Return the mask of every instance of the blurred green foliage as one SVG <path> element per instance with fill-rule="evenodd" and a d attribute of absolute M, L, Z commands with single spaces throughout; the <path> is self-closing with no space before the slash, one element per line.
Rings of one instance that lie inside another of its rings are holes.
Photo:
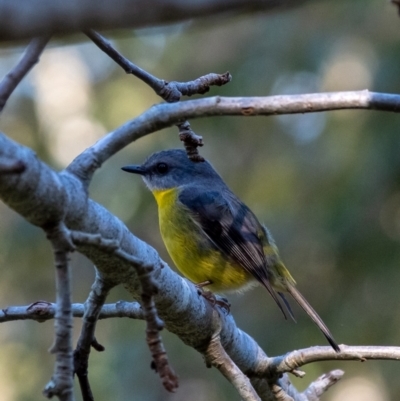
<path fill-rule="evenodd" d="M 192 120 L 192 127 L 206 141 L 201 153 L 210 160 L 231 187 L 272 231 L 287 265 L 298 282 L 299 288 L 328 325 L 339 343 L 397 345 L 399 340 L 400 228 L 400 156 L 399 115 L 392 113 L 369 111 L 337 111 L 328 113 L 252 118 L 224 117 Z M 209 95 L 247 96 L 364 89 L 395 93 L 400 91 L 400 46 L 400 21 L 395 8 L 386 1 L 366 0 L 349 2 L 325 0 L 308 4 L 296 10 L 185 23 L 177 26 L 141 31 L 124 31 L 114 35 L 115 45 L 132 61 L 163 79 L 185 81 L 212 72 L 232 72 L 233 82 L 221 88 L 213 88 Z M 60 170 L 77 154 L 100 137 L 160 101 L 142 82 L 125 74 L 97 48 L 80 36 L 69 39 L 55 40 L 32 72 L 17 89 L 1 116 L 0 129 L 15 140 L 33 148 L 43 160 Z M 90 376 L 96 400 L 230 400 L 239 398 L 231 387 L 215 370 L 206 369 L 199 355 L 166 331 L 164 337 L 170 360 L 180 377 L 180 390 L 174 395 L 167 394 L 150 368 L 150 356 L 145 344 L 143 323 L 119 319 L 98 322 L 97 338 L 107 348 L 104 353 L 92 353 Z M 96 175 L 90 189 L 92 197 L 126 222 L 133 233 L 151 244 L 170 263 L 159 234 L 155 202 L 139 178 L 123 174 L 119 167 L 129 163 L 139 163 L 152 151 L 180 146 L 176 129 L 172 128 L 148 136 L 133 144 L 108 161 Z M 28 304 L 39 299 L 54 301 L 52 253 L 43 233 L 0 203 L 0 301 L 2 306 Z M 53 356 L 46 352 L 52 341 L 52 321 L 41 324 L 25 321 L 2 324 L 0 332 L 0 380 L 3 400 L 31 401 L 41 399 L 41 390 L 52 372 Z M 233 314 L 239 326 L 253 336 L 266 352 L 271 355 L 326 342 L 311 321 L 295 306 L 298 324 L 285 321 L 265 290 L 258 288 L 245 294 L 230 296 Z M 399 363 L 371 361 L 367 363 L 328 362 L 306 366 L 306 379 L 293 381 L 300 388 L 305 388 L 312 379 L 331 369 L 340 368 L 346 371 L 345 378 L 325 395 L 325 400 L 382 401 L 399 398 Z M 92 264 L 80 255 L 73 255 L 74 302 L 84 302 L 94 277 Z M 3 76 L 15 63 L 22 48 L 0 51 L 0 72 Z M 111 293 L 110 302 L 131 298 L 121 287 Z M 75 329 L 78 334 L 81 321 L 76 320 Z"/>

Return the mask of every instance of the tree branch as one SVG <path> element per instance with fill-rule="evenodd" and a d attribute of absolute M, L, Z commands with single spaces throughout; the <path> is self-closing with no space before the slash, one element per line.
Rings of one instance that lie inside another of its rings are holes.
<path fill-rule="evenodd" d="M 313 382 L 310 385 L 303 393 L 307 400 L 312 401 L 318 401 L 323 393 L 327 391 L 331 386 L 335 384 L 343 377 L 344 373 L 343 371 L 338 369 L 339 370 L 334 370 L 330 372 L 319 377 Z"/>
<path fill-rule="evenodd" d="M 95 280 L 85 304 L 85 309 L 81 331 L 76 348 L 73 354 L 74 364 L 74 372 L 77 376 L 79 381 L 82 397 L 84 401 L 94 401 L 88 376 L 88 361 L 91 349 L 92 346 L 98 351 L 103 351 L 104 347 L 99 344 L 95 337 L 95 329 L 99 314 L 111 289 L 116 285 L 114 282 L 102 279 L 100 275 L 96 274 Z M 71 233 L 72 240 L 75 242 L 74 233 Z"/>
<path fill-rule="evenodd" d="M 57 174 L 39 161 L 30 150 L 14 143 L 4 136 L 0 136 L 0 158 L 6 158 L 16 162 L 21 161 L 27 169 L 19 174 L 0 174 L 0 195 L 5 202 L 32 223 L 41 227 L 52 224 L 65 216 L 67 226 L 79 231 L 99 233 L 102 238 L 118 238 L 125 252 L 133 255 L 147 264 L 160 265 L 159 257 L 154 250 L 133 236 L 122 223 L 99 205 L 87 198 L 86 187 L 70 172 L 77 168 L 96 167 L 117 151 L 130 142 L 154 130 L 173 124 L 181 118 L 220 114 L 231 114 L 250 115 L 323 110 L 349 108 L 372 108 L 395 111 L 399 109 L 400 97 L 396 95 L 379 94 L 363 91 L 357 92 L 294 96 L 283 96 L 264 98 L 213 98 L 158 105 L 105 137 L 79 156 L 65 172 Z M 160 316 L 165 322 L 169 330 L 177 334 L 188 344 L 198 349 L 208 342 L 212 335 L 212 311 L 210 306 L 198 297 L 195 288 L 187 285 L 185 281 L 171 272 L 169 268 L 156 269 L 154 275 L 162 284 L 155 299 Z M 136 272 L 129 263 L 123 263 L 119 257 L 92 246 L 79 246 L 78 250 L 89 257 L 95 264 L 102 279 L 123 284 L 134 297 L 140 298 L 140 288 Z M 263 354 L 255 342 L 236 327 L 231 316 L 225 318 L 221 336 L 221 342 L 229 355 L 242 371 L 252 372 Z M 269 386 L 265 386 L 263 380 L 252 383 L 261 397 L 270 397 Z M 225 345 L 231 342 L 232 334 L 235 338 L 234 346 L 227 349 Z M 190 298 L 190 303 L 183 306 L 178 303 Z M 178 300 L 173 294 L 182 294 Z M 306 100 L 306 105 L 299 103 Z M 31 182 L 36 182 L 33 188 Z"/>
<path fill-rule="evenodd" d="M 41 300 L 26 306 L 12 306 L 4 308 L 0 310 L 0 323 L 11 321 L 28 320 L 34 320 L 40 323 L 55 318 L 56 304 Z M 143 310 L 138 302 L 119 301 L 114 304 L 104 304 L 97 319 L 118 318 L 127 318 L 144 320 Z M 71 307 L 73 317 L 84 317 L 85 305 L 83 304 L 73 303 Z"/>
<path fill-rule="evenodd" d="M 168 391 L 173 392 L 178 388 L 178 380 L 176 375 L 170 365 L 159 333 L 164 327 L 164 323 L 158 316 L 154 301 L 154 296 L 159 291 L 156 283 L 152 276 L 154 271 L 154 266 L 146 264 L 121 249 L 117 241 L 104 239 L 99 235 L 92 235 L 79 232 L 73 232 L 72 237 L 74 242 L 81 245 L 86 244 L 95 245 L 107 252 L 114 254 L 122 260 L 131 264 L 137 271 L 139 280 L 141 284 L 141 298 L 143 313 L 147 324 L 146 331 L 146 339 L 153 359 L 152 364 L 155 371 L 159 374 L 164 386 Z M 101 301 L 96 303 L 97 307 L 102 306 L 105 300 L 105 296 Z M 92 316 L 92 323 L 98 318 L 99 308 L 98 313 Z M 92 335 L 94 336 L 94 326 Z M 86 361 L 86 369 L 87 367 L 87 359 Z"/>
<path fill-rule="evenodd" d="M 380 346 L 354 346 L 340 345 L 340 353 L 336 353 L 331 347 L 325 346 L 319 346 L 290 352 L 285 355 L 266 359 L 258 367 L 255 373 L 259 376 L 271 375 L 271 372 L 277 376 L 287 372 L 291 372 L 298 376 L 297 369 L 307 364 L 319 361 L 336 360 L 355 360 L 363 362 L 367 360 L 400 360 L 400 347 Z"/>
<path fill-rule="evenodd" d="M 11 159 L 3 157 L 1 157 L 0 160 L 0 174 L 18 174 L 22 173 L 25 169 L 26 167 L 22 161 L 18 160 Z"/>
<path fill-rule="evenodd" d="M 72 345 L 72 322 L 71 301 L 70 272 L 68 255 L 74 249 L 69 239 L 68 232 L 64 224 L 60 223 L 55 227 L 48 230 L 48 237 L 54 249 L 56 273 L 56 288 L 57 300 L 55 318 L 55 341 L 50 351 L 56 354 L 56 360 L 54 373 L 50 381 L 46 386 L 43 392 L 46 397 L 51 398 L 56 395 L 61 401 L 74 401 L 73 386 L 73 368 Z"/>
<path fill-rule="evenodd" d="M 203 162 L 205 159 L 200 155 L 197 148 L 203 146 L 203 140 L 202 136 L 197 135 L 192 129 L 188 121 L 187 120 L 180 124 L 177 124 L 179 131 L 179 139 L 183 142 L 187 155 L 189 159 L 195 162 Z"/>
<path fill-rule="evenodd" d="M 84 32 L 96 45 L 112 59 L 128 74 L 132 74 L 144 82 L 154 90 L 154 92 L 167 102 L 175 102 L 179 101 L 182 95 L 187 96 L 191 96 L 195 94 L 203 94 L 208 92 L 212 85 L 221 86 L 229 82 L 232 78 L 229 72 L 222 74 L 211 73 L 196 79 L 197 80 L 186 82 L 167 81 L 158 78 L 134 64 L 113 47 L 110 41 L 105 38 L 94 30 L 84 30 Z"/>
<path fill-rule="evenodd" d="M 215 331 L 204 353 L 207 365 L 216 367 L 228 380 L 236 389 L 241 397 L 245 401 L 260 401 L 259 397 L 255 391 L 248 377 L 242 372 L 225 351 L 221 343 L 220 334 L 222 328 L 219 314 L 216 309 L 214 312 Z"/>
<path fill-rule="evenodd" d="M 0 174 L 0 198 L 33 224 L 43 227 L 63 218 L 70 229 L 100 234 L 102 238 L 117 238 L 126 253 L 133 255 L 147 264 L 160 265 L 159 257 L 153 249 L 132 235 L 122 223 L 99 205 L 87 198 L 86 186 L 71 172 L 93 168 L 93 171 L 113 154 L 132 141 L 153 131 L 175 123 L 182 118 L 221 114 L 254 115 L 350 108 L 370 108 L 399 111 L 400 96 L 360 91 L 313 95 L 268 97 L 264 98 L 212 98 L 169 104 L 157 105 L 105 137 L 79 156 L 66 171 L 58 174 L 39 161 L 30 150 L 14 143 L 0 134 L 0 157 L 16 162 L 20 161 L 27 167 L 21 174 Z M 158 312 L 168 328 L 189 345 L 197 349 L 202 349 L 212 336 L 212 308 L 198 296 L 195 288 L 179 277 L 166 267 L 155 269 L 154 278 L 162 284 L 155 299 Z M 135 269 L 115 255 L 93 246 L 79 246 L 78 250 L 90 258 L 96 266 L 98 273 L 105 280 L 123 284 L 136 299 L 140 299 L 140 287 Z M 257 363 L 266 356 L 250 337 L 236 328 L 233 319 L 230 315 L 225 318 L 221 335 L 221 342 L 230 357 L 242 371 L 253 372 Z M 251 381 L 261 399 L 271 399 L 270 387 L 265 379 Z M 296 400 L 301 398 L 295 391 L 291 396 Z M 180 294 L 179 300 L 174 294 Z"/>
<path fill-rule="evenodd" d="M 182 95 L 191 96 L 195 94 L 203 94 L 209 91 L 210 87 L 214 85 L 221 86 L 231 81 L 232 78 L 228 71 L 222 75 L 211 73 L 196 79 L 197 80 L 186 82 L 166 81 L 158 78 L 137 66 L 122 55 L 119 51 L 114 48 L 108 40 L 92 29 L 83 31 L 93 42 L 129 74 L 132 74 L 147 84 L 162 98 L 167 102 L 171 103 L 180 101 Z M 188 120 L 178 124 L 179 132 L 179 139 L 183 142 L 189 158 L 193 161 L 198 162 L 204 161 L 204 158 L 199 155 L 197 147 L 203 146 L 202 137 L 195 134 L 191 129 Z"/>
<path fill-rule="evenodd" d="M 315 400 L 341 377 L 342 372 L 334 371 L 316 380 L 302 395 L 291 386 L 284 372 L 302 373 L 297 371 L 298 367 L 317 360 L 338 359 L 360 360 L 371 359 L 399 359 L 399 348 L 375 347 L 343 347 L 343 356 L 321 347 L 294 352 L 282 357 L 267 358 L 252 338 L 237 328 L 232 316 L 220 315 L 218 335 L 214 332 L 215 310 L 196 293 L 194 287 L 170 271 L 154 250 L 129 233 L 125 226 L 99 205 L 89 199 L 84 182 L 88 183 L 94 171 L 106 160 L 129 143 L 154 131 L 180 122 L 184 119 L 223 114 L 247 116 L 298 113 L 355 108 L 387 110 L 398 112 L 400 108 L 400 96 L 379 93 L 357 92 L 262 98 L 213 98 L 171 105 L 157 105 L 107 136 L 77 158 L 64 173 L 56 173 L 35 158 L 31 152 L 0 135 L 0 197 L 25 218 L 50 233 L 56 257 L 57 274 L 56 340 L 54 349 L 57 353 L 55 373 L 45 392 L 48 396 L 57 395 L 63 400 L 73 399 L 72 388 L 71 339 L 72 317 L 69 289 L 69 277 L 68 254 L 73 248 L 69 241 L 66 227 L 58 223 L 63 220 L 69 229 L 98 234 L 101 242 L 76 241 L 79 251 L 88 256 L 97 266 L 96 282 L 86 305 L 83 328 L 77 349 L 85 354 L 87 375 L 87 360 L 91 346 L 101 349 L 94 336 L 95 324 L 110 288 L 119 283 L 123 284 L 136 299 L 141 299 L 143 304 L 142 316 L 147 319 L 149 330 L 148 338 L 155 362 L 160 354 L 159 365 L 167 364 L 159 333 L 161 325 L 155 310 L 155 304 L 168 329 L 180 336 L 184 342 L 200 351 L 235 385 L 245 400 L 270 399 L 285 401 Z M 42 0 L 41 5 L 48 4 L 48 14 L 55 11 L 56 18 L 44 27 L 39 25 L 32 11 L 30 26 L 19 31 L 6 19 L 0 27 L 0 41 L 6 35 L 24 35 L 37 29 L 47 32 L 67 32 L 93 26 L 100 22 L 105 5 L 96 3 L 98 13 L 83 17 L 75 7 L 85 7 L 95 2 L 89 0 L 73 1 L 64 6 L 58 1 Z M 228 11 L 227 2 L 220 0 L 193 5 L 177 0 L 166 0 L 154 14 L 164 12 L 165 22 L 175 21 L 194 11 L 197 16 L 207 15 L 211 6 L 213 13 Z M 229 3 L 229 11 L 236 12 L 250 6 L 254 9 L 296 3 L 290 0 L 236 1 Z M 168 99 L 192 93 L 190 87 L 186 93 L 176 85 L 177 93 L 160 93 Z M 79 17 L 72 26 L 62 10 L 77 12 Z M 0 16 L 5 9 L 12 13 L 16 8 L 0 0 Z M 139 11 L 142 25 L 151 24 L 151 18 Z M 90 389 L 86 380 L 84 399 L 92 399 Z M 23 19 L 30 8 L 30 3 L 23 2 L 27 9 L 19 11 Z M 176 379 L 170 370 L 170 378 L 161 372 L 162 381 Z M 37 314 L 42 306 L 37 303 L 30 306 Z M 113 1 L 113 8 L 118 10 L 117 20 L 120 25 L 120 9 Z M 143 1 L 138 0 L 136 9 L 130 5 L 136 14 Z M 182 7 L 176 12 L 171 12 L 171 6 Z M 242 371 L 251 378 L 252 388 Z M 12 23 L 17 26 L 21 19 L 16 18 Z M 115 22 L 109 12 L 107 20 Z M 16 73 L 9 81 L 19 79 Z M 61 15 L 68 21 L 63 25 Z M 130 0 L 116 0 L 124 4 Z M 199 89 L 198 81 L 192 85 Z M 56 224 L 56 230 L 48 230 Z M 5 319 L 8 312 L 3 310 Z M 169 8 L 162 8 L 168 3 Z"/>
<path fill-rule="evenodd" d="M 320 93 L 316 94 L 270 96 L 266 97 L 213 97 L 184 101 L 177 103 L 162 103 L 152 107 L 136 118 L 126 123 L 101 139 L 83 152 L 68 166 L 67 171 L 89 182 L 93 174 L 103 163 L 120 150 L 129 144 L 142 137 L 154 132 L 173 125 L 187 119 L 226 115 L 237 116 L 267 116 L 285 114 L 292 114 L 351 109 L 363 109 L 400 112 L 400 95 L 364 91 Z"/>
<path fill-rule="evenodd" d="M 188 2 L 184 0 L 152 0 L 151 5 L 145 0 L 104 0 L 100 2 L 96 0 L 43 0 L 39 1 L 23 0 L 16 1 L 0 0 L 0 13 L 2 20 L 0 27 L 0 41 L 35 37 L 50 34 L 64 34 L 77 32 L 90 28 L 94 29 L 139 28 L 180 22 L 195 18 L 201 18 L 210 16 L 217 17 L 223 14 L 253 13 L 259 11 L 267 11 L 285 7 L 296 7 L 303 4 L 306 0 L 221 0 Z"/>
<path fill-rule="evenodd" d="M 204 352 L 213 334 L 213 307 L 202 297 L 198 295 L 196 287 L 175 273 L 161 260 L 155 250 L 132 234 L 123 223 L 101 206 L 89 199 L 87 191 L 79 179 L 67 172 L 56 173 L 47 166 L 39 161 L 32 151 L 10 140 L 5 135 L 0 135 L 0 156 L 16 160 L 23 160 L 27 168 L 22 174 L 0 174 L 0 196 L 3 201 L 29 221 L 42 228 L 62 217 L 69 229 L 76 230 L 87 233 L 97 233 L 103 238 L 117 239 L 125 253 L 133 256 L 144 263 L 155 267 L 154 278 L 158 284 L 158 292 L 154 298 L 158 314 L 165 323 L 167 329 L 181 338 L 187 345 Z M 233 316 L 221 314 L 221 343 L 228 355 L 241 371 L 251 376 L 257 365 L 266 355 L 252 338 L 236 327 Z M 140 299 L 141 290 L 136 270 L 128 263 L 113 253 L 107 252 L 100 247 L 89 245 L 78 245 L 77 250 L 92 260 L 96 267 L 96 272 L 103 280 L 122 284 L 136 300 Z M 273 400 L 267 379 L 255 377 L 250 381 L 262 400 Z M 300 401 L 300 394 L 293 390 L 295 401 Z"/>
<path fill-rule="evenodd" d="M 18 63 L 3 79 L 0 83 L 0 112 L 2 111 L 8 99 L 17 86 L 34 65 L 39 61 L 39 57 L 50 39 L 50 35 L 46 37 L 36 38 L 31 40 L 22 57 Z"/>
<path fill-rule="evenodd" d="M 87 29 L 82 32 L 87 36 L 105 53 L 121 67 L 127 74 L 131 74 L 135 76 L 144 82 L 154 90 L 158 95 L 166 83 L 164 80 L 159 79 L 136 65 L 122 55 L 116 48 L 112 46 L 111 42 L 101 35 L 95 31 L 91 29 Z M 181 94 L 177 94 L 179 100 Z"/>

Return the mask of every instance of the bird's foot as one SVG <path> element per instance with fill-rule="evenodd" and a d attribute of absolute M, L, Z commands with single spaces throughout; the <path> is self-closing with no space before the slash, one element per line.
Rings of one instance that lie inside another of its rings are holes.
<path fill-rule="evenodd" d="M 204 297 L 213 307 L 218 306 L 224 310 L 226 314 L 230 314 L 230 306 L 231 306 L 227 298 L 221 297 L 216 295 L 210 291 L 204 289 L 205 286 L 212 284 L 212 282 L 208 280 L 207 281 L 196 284 L 197 290 L 198 290 L 198 294 Z"/>

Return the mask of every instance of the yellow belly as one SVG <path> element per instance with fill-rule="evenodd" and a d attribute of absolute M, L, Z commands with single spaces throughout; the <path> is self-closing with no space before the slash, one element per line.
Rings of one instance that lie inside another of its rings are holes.
<path fill-rule="evenodd" d="M 193 221 L 184 206 L 177 202 L 178 190 L 174 189 L 162 191 L 154 191 L 153 193 L 158 204 L 159 220 L 161 234 L 166 247 L 169 254 L 179 271 L 187 278 L 196 284 L 208 281 L 213 283 L 206 287 L 215 292 L 226 292 L 242 290 L 253 282 L 253 277 L 248 273 L 239 265 L 235 263 L 216 249 L 198 226 Z"/>

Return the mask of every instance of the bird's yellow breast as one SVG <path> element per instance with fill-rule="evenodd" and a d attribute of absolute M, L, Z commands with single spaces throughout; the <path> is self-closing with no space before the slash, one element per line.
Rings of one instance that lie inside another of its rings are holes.
<path fill-rule="evenodd" d="M 248 286 L 253 280 L 252 276 L 227 256 L 221 253 L 211 242 L 201 228 L 193 220 L 187 207 L 178 200 L 179 189 L 173 189 L 153 191 L 158 206 L 160 231 L 168 252 L 176 266 L 182 274 L 194 283 L 198 284 L 209 280 L 213 284 L 206 287 L 216 292 L 225 292 L 241 290 Z"/>

